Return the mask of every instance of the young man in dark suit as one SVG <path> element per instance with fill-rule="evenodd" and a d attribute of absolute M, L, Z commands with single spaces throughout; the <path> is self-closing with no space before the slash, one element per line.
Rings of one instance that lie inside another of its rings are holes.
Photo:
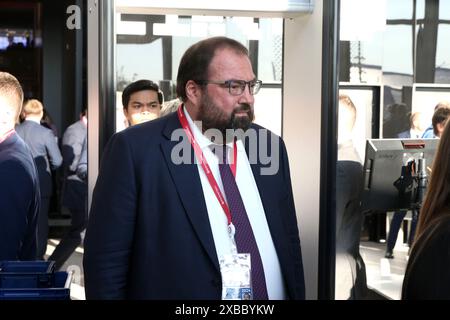
<path fill-rule="evenodd" d="M 244 281 L 253 280 L 235 296 L 244 297 L 247 292 L 255 299 L 303 299 L 305 295 L 301 250 L 291 184 L 287 153 L 282 139 L 252 122 L 254 118 L 254 96 L 262 85 L 253 72 L 247 49 L 237 41 L 223 37 L 215 37 L 198 42 L 189 48 L 181 59 L 177 80 L 177 93 L 183 104 L 176 112 L 155 120 L 131 127 L 113 136 L 104 154 L 98 179 L 95 188 L 85 242 L 84 262 L 86 295 L 88 299 L 226 299 L 226 293 L 234 290 L 225 270 L 242 272 Z M 223 265 L 229 256 L 247 257 L 251 258 L 251 275 L 245 272 L 250 265 L 243 263 L 244 267 Z M 237 132 L 245 133 L 247 137 L 235 140 L 232 135 Z M 212 150 L 223 153 L 219 159 Z"/>
<path fill-rule="evenodd" d="M 24 142 L 16 133 L 14 129 L 23 101 L 23 90 L 15 77 L 5 72 L 0 72 L 0 260 L 35 260 L 37 248 L 37 221 L 40 201 L 39 186 L 36 169 L 31 152 Z"/>

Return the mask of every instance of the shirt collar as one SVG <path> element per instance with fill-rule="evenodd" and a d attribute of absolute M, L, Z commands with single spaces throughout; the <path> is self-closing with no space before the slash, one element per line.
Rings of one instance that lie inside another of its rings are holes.
<path fill-rule="evenodd" d="M 31 118 L 27 118 L 27 119 L 24 120 L 27 121 L 28 121 L 36 123 L 40 125 L 40 121 L 36 119 Z"/>
<path fill-rule="evenodd" d="M 12 129 L 10 130 L 4 134 L 5 135 L 0 136 L 0 144 L 6 140 L 15 133 L 15 129 Z"/>

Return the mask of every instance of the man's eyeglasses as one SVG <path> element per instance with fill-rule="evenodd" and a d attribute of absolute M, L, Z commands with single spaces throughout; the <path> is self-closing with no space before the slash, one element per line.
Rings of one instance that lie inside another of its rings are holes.
<path fill-rule="evenodd" d="M 199 80 L 194 81 L 199 85 L 210 84 L 214 84 L 223 86 L 228 88 L 230 94 L 234 96 L 238 96 L 242 94 L 248 84 L 250 94 L 253 95 L 257 94 L 262 86 L 262 80 L 243 81 L 245 80 L 229 80 L 221 82 L 222 81 Z"/>

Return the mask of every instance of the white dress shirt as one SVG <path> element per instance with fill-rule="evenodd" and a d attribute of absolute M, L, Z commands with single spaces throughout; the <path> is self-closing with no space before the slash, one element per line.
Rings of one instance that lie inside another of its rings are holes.
<path fill-rule="evenodd" d="M 237 157 L 236 180 L 259 250 L 264 269 L 267 288 L 269 299 L 281 300 L 286 298 L 286 293 L 280 265 L 270 232 L 259 192 L 242 141 L 237 140 Z M 229 237 L 227 226 L 227 217 L 214 193 L 212 188 L 201 165 L 197 162 L 198 168 L 207 209 L 215 245 L 217 255 L 219 259 L 225 254 L 231 254 L 233 245 Z M 185 107 L 184 110 L 190 128 L 208 163 L 216 181 L 223 195 L 225 195 L 220 175 L 218 164 L 218 159 L 214 154 L 209 146 L 213 144 L 208 138 L 203 135 L 199 129 L 193 122 Z M 233 143 L 229 143 L 228 151 L 233 149 Z"/>

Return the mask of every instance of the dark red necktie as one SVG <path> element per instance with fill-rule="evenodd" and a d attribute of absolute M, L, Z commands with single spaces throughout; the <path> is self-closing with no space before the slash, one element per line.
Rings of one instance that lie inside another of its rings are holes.
<path fill-rule="evenodd" d="M 215 148 L 218 153 L 222 153 L 222 159 L 219 158 L 219 169 L 227 202 L 231 212 L 232 218 L 232 222 L 235 227 L 235 240 L 238 253 L 250 253 L 251 261 L 251 275 L 254 300 L 267 300 L 268 298 L 264 271 L 261 258 L 255 238 L 237 185 L 227 160 L 227 147 L 225 144 L 223 148 Z"/>

